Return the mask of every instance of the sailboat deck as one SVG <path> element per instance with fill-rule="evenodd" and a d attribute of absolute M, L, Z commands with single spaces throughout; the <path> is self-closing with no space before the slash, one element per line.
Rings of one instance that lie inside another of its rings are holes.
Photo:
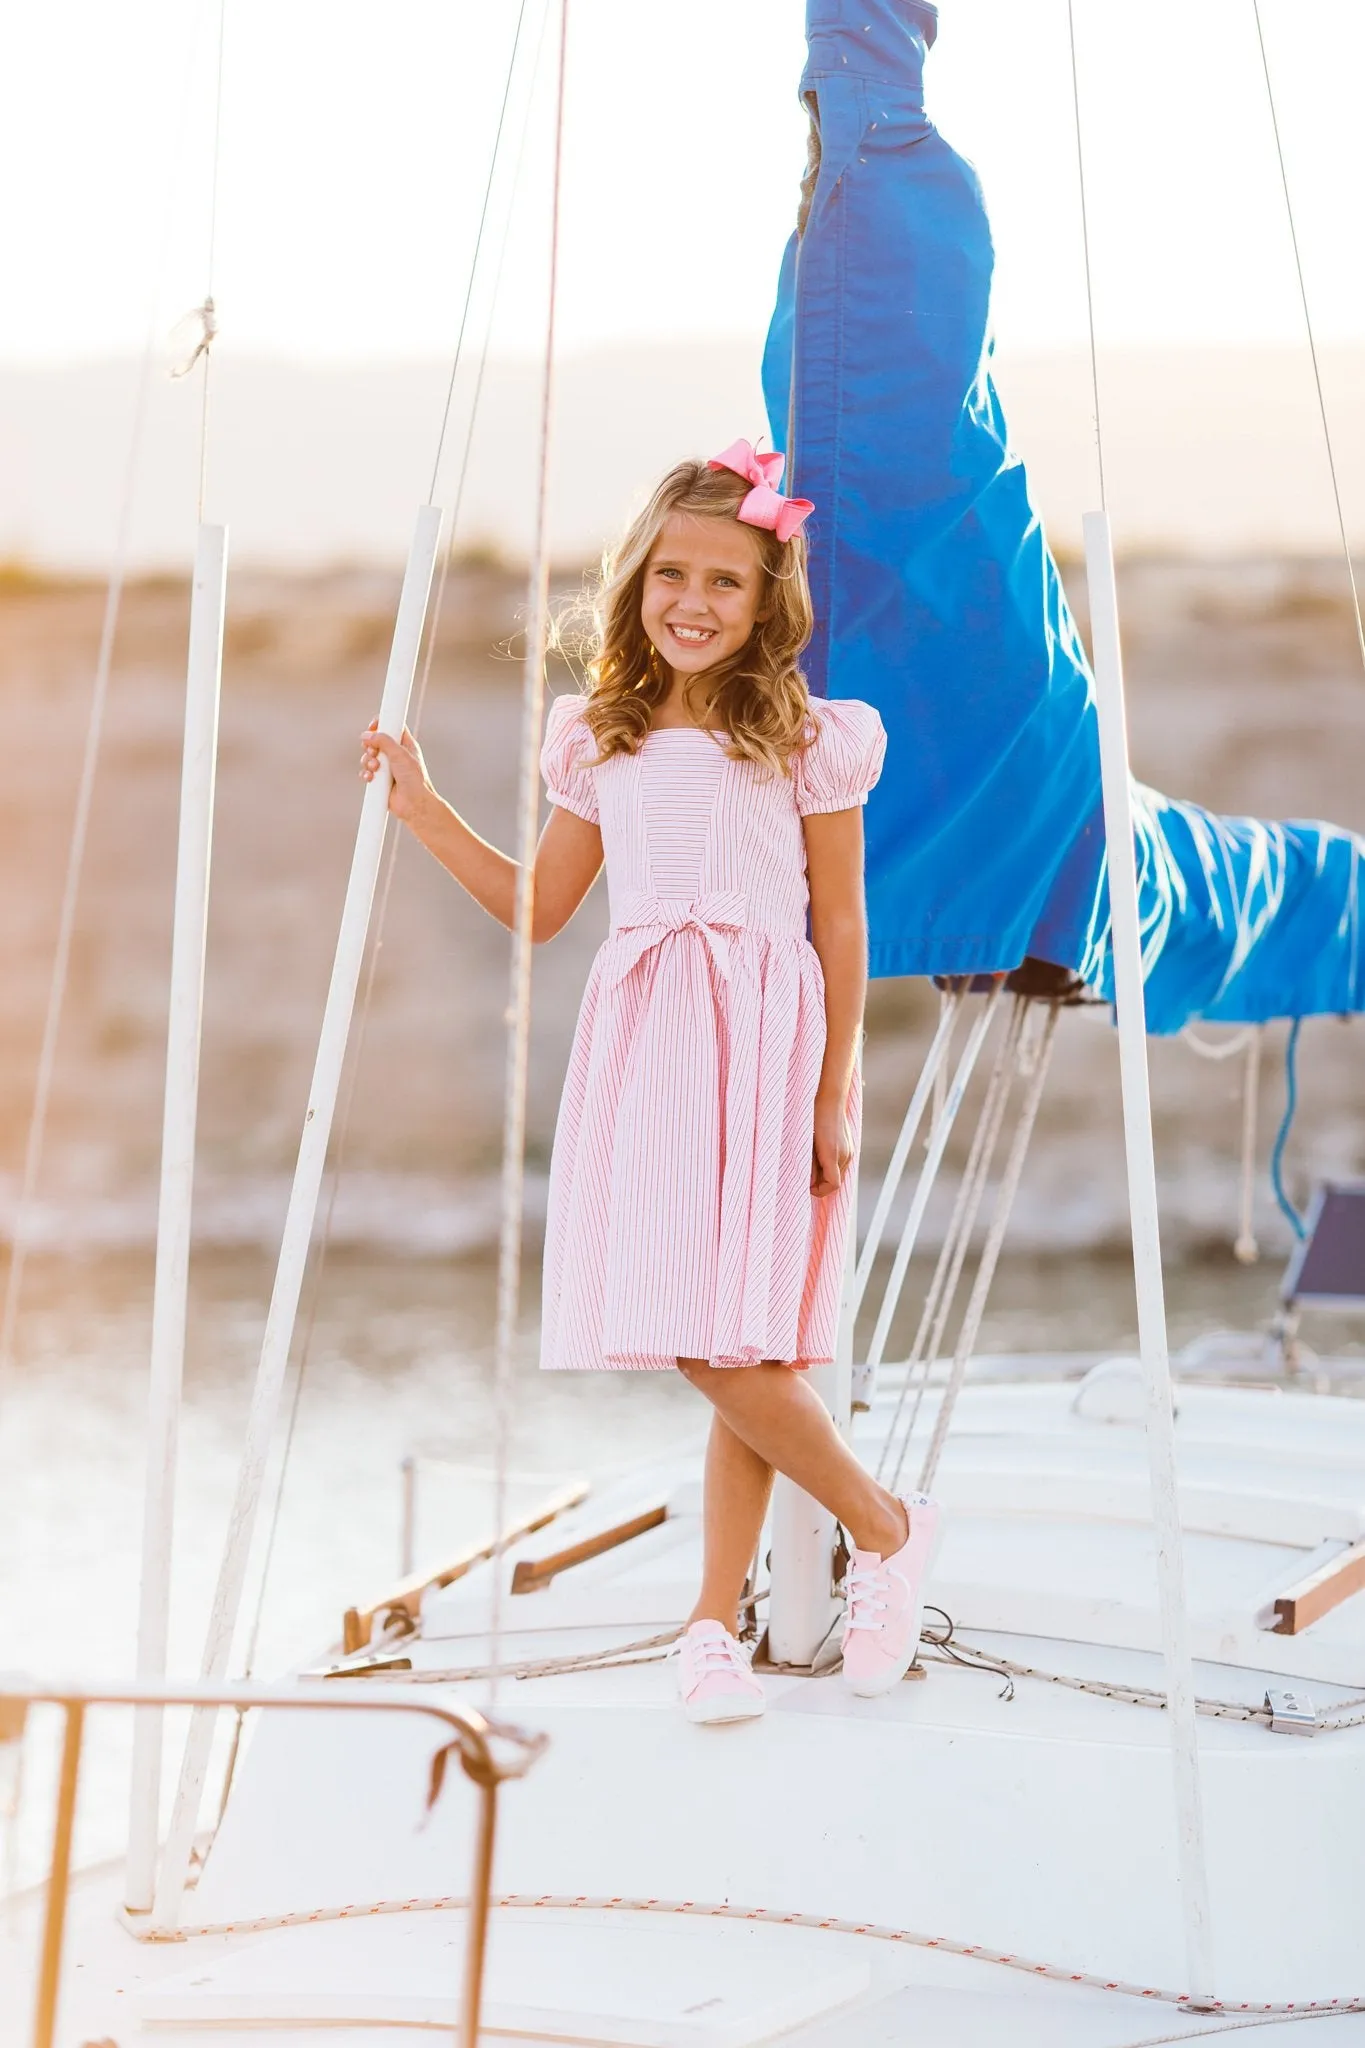
<path fill-rule="evenodd" d="M 938 1483 L 951 1517 L 931 1596 L 978 1658 L 1045 1674 L 1031 1677 L 954 1664 L 926 1645 L 923 1673 L 882 1701 L 855 1700 L 837 1676 L 764 1672 L 770 1712 L 757 1723 L 699 1729 L 677 1715 L 669 1670 L 659 1659 L 574 1669 L 585 1654 L 627 1654 L 686 1615 L 700 1562 L 700 1472 L 694 1455 L 636 1472 L 520 1543 L 505 1559 L 497 1714 L 551 1735 L 548 1753 L 501 1800 L 494 1928 L 487 2031 L 527 2039 L 725 2045 L 779 2037 L 803 2048 L 868 2048 L 912 2038 L 967 2048 L 999 2040 L 1116 2048 L 1198 2028 L 1194 2015 L 923 1945 L 942 1939 L 1158 1992 L 1183 1989 L 1167 1717 L 1117 1694 L 1161 1685 L 1143 1440 L 1119 1369 L 1081 1383 L 973 1386 L 962 1400 Z M 1253 1717 L 1271 1686 L 1308 1690 L 1320 1720 L 1365 1682 L 1365 1596 L 1355 1595 L 1295 1637 L 1264 1627 L 1275 1590 L 1365 1534 L 1365 1403 L 1258 1389 L 1182 1385 L 1177 1424 L 1197 1691 L 1222 1710 L 1199 1721 L 1220 1996 L 1253 2003 L 1355 1998 L 1365 1991 L 1356 1930 L 1341 1904 L 1365 1888 L 1365 1840 L 1336 1820 L 1365 1804 L 1365 1725 L 1294 1738 Z M 264 1714 L 243 1752 L 229 1804 L 185 1921 L 206 1931 L 185 1946 L 149 1948 L 78 1912 L 72 2015 L 101 1981 L 100 2025 L 120 2041 L 271 2043 L 345 2024 L 348 2043 L 388 2048 L 453 2014 L 474 1796 L 456 1770 L 429 1818 L 424 1811 L 433 1736 L 423 1723 L 361 1714 Z M 484 1700 L 487 1668 L 492 1577 L 487 1565 L 425 1600 L 421 1635 L 404 1643 L 415 1672 Z M 557 1553 L 660 1504 L 664 1520 L 524 1595 L 509 1591 L 516 1561 Z M 874 1454 L 895 1402 L 894 1384 L 858 1426 L 864 1455 Z M 1331 2021 L 1330 2038 L 1365 2042 L 1365 2016 Z M 690 2015 L 679 1986 L 712 1986 Z M 280 1928 L 279 1919 L 312 1912 L 321 1924 Z M 779 1926 L 784 1915 L 837 1925 Z"/>

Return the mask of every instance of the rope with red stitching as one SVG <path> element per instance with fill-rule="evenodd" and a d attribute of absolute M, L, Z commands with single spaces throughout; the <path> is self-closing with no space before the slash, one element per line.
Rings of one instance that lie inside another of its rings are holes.
<path fill-rule="evenodd" d="M 1287 2018 L 1365 2012 L 1365 1995 L 1284 2002 L 1221 1999 L 1194 2003 L 1191 1995 L 1038 1961 L 982 1944 L 864 1921 L 728 1904 L 616 1896 L 503 1894 L 490 1902 L 504 1910 L 552 1909 L 642 1913 L 730 1920 L 852 1935 L 949 1954 L 1006 1967 L 1053 1982 L 1068 1983 L 1196 2012 Z M 188 1938 L 250 1934 L 319 1923 L 465 1908 L 467 1900 L 459 1895 L 349 1905 L 183 1927 L 178 1932 Z"/>

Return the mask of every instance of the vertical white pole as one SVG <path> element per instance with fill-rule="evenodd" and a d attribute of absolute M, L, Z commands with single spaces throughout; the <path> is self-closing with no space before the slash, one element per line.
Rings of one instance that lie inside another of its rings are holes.
<path fill-rule="evenodd" d="M 904 1281 L 952 1130 L 985 1039 L 1003 994 L 1003 977 L 997 980 L 968 1036 L 938 1121 L 932 1127 L 929 1147 L 902 1230 L 868 1352 L 868 1361 L 874 1373 L 881 1364 Z"/>
<path fill-rule="evenodd" d="M 934 1129 L 941 1119 L 943 1104 L 939 1099 L 941 1081 L 946 1102 L 946 1065 L 951 1037 L 964 996 L 960 988 L 944 994 L 938 1026 L 911 1097 L 874 1208 L 864 1243 L 856 1260 L 850 1307 L 857 1316 L 913 1142 L 931 1094 L 935 1104 Z"/>
<path fill-rule="evenodd" d="M 247 1573 L 271 1441 L 277 1417 L 328 1147 L 387 825 L 390 773 L 385 765 L 366 788 L 261 1355 L 249 1413 L 240 1469 L 206 1639 L 201 1675 L 207 1682 L 221 1678 L 227 1667 Z M 442 513 L 430 504 L 419 509 L 403 584 L 379 715 L 379 729 L 397 738 L 404 727 L 423 631 L 442 522 Z M 211 1747 L 214 1722 L 211 1712 L 197 1712 L 192 1719 L 155 1900 L 154 1925 L 159 1932 L 172 1932 L 178 1918 Z"/>
<path fill-rule="evenodd" d="M 204 524 L 199 527 L 192 588 L 172 951 L 156 1267 L 151 1340 L 148 1436 L 137 1660 L 138 1679 L 151 1681 L 166 1675 L 178 1427 L 183 1372 L 206 943 L 227 562 L 227 528 Z M 146 1708 L 135 1715 L 125 1903 L 130 1911 L 148 1912 L 153 1900 L 161 1780 L 163 1713 Z"/>
<path fill-rule="evenodd" d="M 1202 1797 L 1178 1502 L 1173 1413 L 1160 1246 L 1147 1059 L 1144 985 L 1118 607 L 1109 521 L 1105 512 L 1091 512 L 1083 523 L 1097 697 L 1113 960 L 1138 1328 L 1146 1395 L 1146 1429 L 1157 1546 L 1159 1604 L 1172 1744 L 1179 1866 L 1190 1992 L 1196 2003 L 1212 1997 L 1214 1974 Z"/>

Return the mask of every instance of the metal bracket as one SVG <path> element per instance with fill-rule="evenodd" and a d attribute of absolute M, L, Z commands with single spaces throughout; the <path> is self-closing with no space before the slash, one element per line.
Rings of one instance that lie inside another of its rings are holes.
<path fill-rule="evenodd" d="M 1312 1699 L 1305 1691 L 1272 1688 L 1266 1691 L 1265 1706 L 1270 1715 L 1271 1732 L 1311 1736 L 1316 1732 L 1318 1724 Z"/>

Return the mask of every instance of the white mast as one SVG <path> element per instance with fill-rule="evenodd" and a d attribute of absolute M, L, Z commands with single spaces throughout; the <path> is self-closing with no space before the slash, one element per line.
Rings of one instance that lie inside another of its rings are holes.
<path fill-rule="evenodd" d="M 138 1680 L 153 1682 L 166 1673 L 178 1428 L 183 1373 L 205 961 L 227 562 L 227 529 L 202 523 L 197 538 L 190 618 L 155 1281 L 151 1345 L 148 1437 L 137 1661 Z M 149 1911 L 153 1898 L 161 1781 L 163 1714 L 147 1708 L 135 1716 L 125 1903 L 129 1911 Z"/>
<path fill-rule="evenodd" d="M 1146 1433 L 1157 1544 L 1158 1592 L 1174 1770 L 1179 1867 L 1190 1991 L 1196 2003 L 1211 1998 L 1215 1979 L 1195 1706 L 1177 1489 L 1173 1410 L 1159 1232 L 1147 1058 L 1144 984 L 1118 606 L 1108 514 L 1086 513 L 1083 524 L 1097 694 L 1113 962 L 1139 1341 L 1146 1397 Z"/>
<path fill-rule="evenodd" d="M 274 1285 L 248 1420 L 240 1470 L 206 1638 L 202 1669 L 205 1682 L 220 1681 L 227 1668 L 247 1574 L 269 1452 L 289 1358 L 387 826 L 391 773 L 382 760 L 380 770 L 366 788 Z M 397 739 L 404 727 L 423 633 L 443 514 L 428 504 L 419 509 L 405 573 L 379 715 L 379 729 Z M 154 1926 L 170 1933 L 177 1923 L 212 1742 L 214 1716 L 201 1712 L 192 1719 L 155 1900 Z"/>

